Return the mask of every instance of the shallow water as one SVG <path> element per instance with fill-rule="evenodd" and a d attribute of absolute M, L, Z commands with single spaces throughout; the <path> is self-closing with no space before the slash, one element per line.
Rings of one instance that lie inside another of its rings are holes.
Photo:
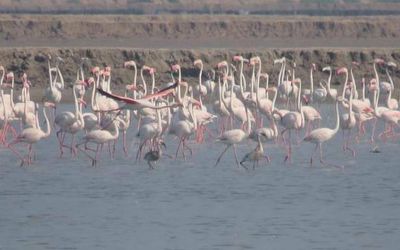
<path fill-rule="evenodd" d="M 371 146 L 364 142 L 356 146 L 357 158 L 353 159 L 341 151 L 341 134 L 324 146 L 327 160 L 346 165 L 344 170 L 317 165 L 311 168 L 307 163 L 314 145 L 304 143 L 293 148 L 294 163 L 290 165 L 282 164 L 284 152 L 279 146 L 269 145 L 265 147 L 272 157 L 272 163 L 250 171 L 236 167 L 232 152 L 228 151 L 218 167 L 212 166 L 223 146 L 210 142 L 201 145 L 191 144 L 195 155 L 187 161 L 164 158 L 154 170 L 149 170 L 145 162 L 134 163 L 135 148 L 131 148 L 131 155 L 125 159 L 119 150 L 116 160 L 110 160 L 106 153 L 96 168 L 90 167 L 90 163 L 82 154 L 76 159 L 58 159 L 54 133 L 51 138 L 36 145 L 37 158 L 34 166 L 21 168 L 14 155 L 4 148 L 0 149 L 0 250 L 23 249 L 398 249 L 400 242 L 400 176 L 398 143 L 380 144 L 380 154 L 369 153 Z M 254 144 L 244 144 L 238 146 L 239 158 L 252 149 Z M 177 141 L 169 138 L 167 142 L 169 154 L 174 154 Z M 334 117 L 324 117 L 324 124 L 333 124 Z M 331 112 L 333 107 L 323 107 Z"/>

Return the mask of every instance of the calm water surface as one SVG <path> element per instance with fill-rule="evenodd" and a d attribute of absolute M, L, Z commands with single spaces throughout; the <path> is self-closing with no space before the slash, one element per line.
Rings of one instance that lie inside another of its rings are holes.
<path fill-rule="evenodd" d="M 235 166 L 232 152 L 228 152 L 218 167 L 212 167 L 221 149 L 221 145 L 210 142 L 200 145 L 193 144 L 194 156 L 188 161 L 165 159 L 157 165 L 156 170 L 149 170 L 145 162 L 134 164 L 135 146 L 131 150 L 131 156 L 126 158 L 118 151 L 116 160 L 110 160 L 106 154 L 96 168 L 90 167 L 90 163 L 82 154 L 76 159 L 59 159 L 54 133 L 51 138 L 36 145 L 37 161 L 32 167 L 22 168 L 8 149 L 0 149 L 0 250 L 39 249 L 274 249 L 400 249 L 400 149 L 397 141 L 380 145 L 381 154 L 370 153 L 371 146 L 364 142 L 355 146 L 358 153 L 356 160 L 343 154 L 340 147 L 341 139 L 340 134 L 332 141 L 325 145 L 327 159 L 346 165 L 344 170 L 317 166 L 310 169 L 308 162 L 313 145 L 303 143 L 294 147 L 294 162 L 291 166 L 282 164 L 284 152 L 279 146 L 271 145 L 266 147 L 272 158 L 272 163 L 248 172 Z M 239 145 L 240 157 L 253 148 L 253 143 Z M 173 154 L 176 147 L 176 140 L 167 140 L 169 153 Z M 325 117 L 324 123 L 333 124 L 332 117 Z M 326 109 L 333 111 L 332 105 Z M 133 137 L 133 129 L 129 136 Z"/>

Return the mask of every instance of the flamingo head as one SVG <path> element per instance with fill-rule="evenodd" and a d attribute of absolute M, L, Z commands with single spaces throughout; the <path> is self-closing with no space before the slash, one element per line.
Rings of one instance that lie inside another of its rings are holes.
<path fill-rule="evenodd" d="M 178 84 L 182 86 L 187 87 L 189 86 L 187 82 L 185 81 L 180 81 Z"/>
<path fill-rule="evenodd" d="M 127 91 L 137 91 L 138 89 L 138 87 L 133 84 L 128 84 L 130 85 L 126 85 L 126 87 L 125 87 Z"/>
<path fill-rule="evenodd" d="M 374 63 L 377 64 L 381 65 L 385 63 L 385 61 L 384 60 L 380 58 L 376 58 L 375 60 L 374 58 Z"/>
<path fill-rule="evenodd" d="M 302 95 L 303 102 L 307 105 L 308 105 L 310 101 L 310 97 L 306 96 L 307 95 Z"/>
<path fill-rule="evenodd" d="M 363 109 L 363 112 L 366 113 L 372 113 L 374 111 L 371 107 L 367 107 Z"/>
<path fill-rule="evenodd" d="M 79 80 L 79 79 L 75 81 L 75 86 L 77 90 L 78 88 L 78 86 L 86 86 L 87 85 L 86 81 L 82 80 Z"/>
<path fill-rule="evenodd" d="M 270 76 L 266 73 L 262 73 L 261 72 L 260 77 L 264 79 L 268 79 L 269 77 Z"/>
<path fill-rule="evenodd" d="M 310 65 L 312 66 L 312 70 L 316 71 L 316 65 L 317 64 L 313 63 Z"/>
<path fill-rule="evenodd" d="M 297 84 L 301 83 L 301 79 L 299 78 L 295 78 L 292 82 L 292 84 Z"/>
<path fill-rule="evenodd" d="M 332 71 L 332 68 L 329 66 L 327 66 L 322 69 L 323 72 L 328 71 Z"/>
<path fill-rule="evenodd" d="M 156 69 L 153 67 L 151 67 L 149 71 L 150 76 L 151 75 L 154 75 L 156 73 Z"/>
<path fill-rule="evenodd" d="M 225 76 L 224 75 L 223 80 L 228 80 L 226 81 L 230 80 L 228 81 L 233 81 L 233 76 Z"/>
<path fill-rule="evenodd" d="M 222 61 L 217 64 L 217 68 L 219 69 L 223 67 L 228 67 L 228 65 L 227 61 Z"/>
<path fill-rule="evenodd" d="M 89 77 L 86 81 L 86 85 L 89 86 L 90 86 L 90 85 L 95 83 L 95 79 L 93 77 Z"/>
<path fill-rule="evenodd" d="M 44 102 L 43 105 L 45 107 L 50 108 L 54 108 L 57 106 L 53 103 L 49 102 Z"/>
<path fill-rule="evenodd" d="M 105 77 L 109 77 L 111 73 L 111 72 L 106 69 L 105 68 L 102 72 L 102 75 Z"/>
<path fill-rule="evenodd" d="M 0 67 L 0 71 L 3 71 L 4 73 L 5 70 L 3 66 L 1 64 Z"/>
<path fill-rule="evenodd" d="M 111 67 L 110 66 L 106 66 L 104 70 L 107 72 L 111 72 Z"/>
<path fill-rule="evenodd" d="M 203 64 L 201 59 L 196 59 L 198 60 L 195 60 L 193 64 L 195 65 L 193 66 L 199 66 L 200 68 Z"/>
<path fill-rule="evenodd" d="M 180 65 L 179 64 L 175 64 L 171 66 L 171 70 L 174 72 L 176 72 L 181 69 Z"/>
<path fill-rule="evenodd" d="M 360 63 L 355 61 L 353 61 L 352 64 L 354 66 L 360 66 Z"/>
<path fill-rule="evenodd" d="M 370 80 L 369 89 L 369 91 L 377 91 L 378 87 L 377 84 L 377 80 L 374 78 Z"/>
<path fill-rule="evenodd" d="M 233 57 L 233 61 L 238 62 L 243 61 L 244 58 L 241 56 L 239 55 L 237 55 Z"/>
<path fill-rule="evenodd" d="M 336 73 L 339 75 L 344 73 L 348 73 L 348 71 L 346 67 L 342 67 L 342 68 L 337 69 Z"/>
<path fill-rule="evenodd" d="M 132 67 L 136 67 L 136 62 L 132 60 L 128 61 L 125 61 L 124 64 L 124 68 Z"/>
<path fill-rule="evenodd" d="M 99 74 L 100 70 L 101 69 L 97 66 L 95 67 L 93 67 L 91 71 L 91 73 L 95 75 Z"/>
<path fill-rule="evenodd" d="M 253 56 L 250 60 L 249 64 L 251 65 L 255 65 L 261 63 L 261 61 L 260 57 L 256 56 L 254 58 Z"/>
<path fill-rule="evenodd" d="M 14 73 L 13 72 L 9 72 L 8 74 L 7 72 L 6 79 L 8 81 L 14 79 Z"/>
<path fill-rule="evenodd" d="M 87 103 L 86 102 L 83 98 L 82 96 L 81 99 L 80 97 L 78 101 L 79 103 L 80 101 L 81 105 L 82 103 L 85 108 L 87 107 Z"/>
<path fill-rule="evenodd" d="M 387 63 L 387 66 L 395 68 L 397 67 L 397 64 L 391 61 Z"/>

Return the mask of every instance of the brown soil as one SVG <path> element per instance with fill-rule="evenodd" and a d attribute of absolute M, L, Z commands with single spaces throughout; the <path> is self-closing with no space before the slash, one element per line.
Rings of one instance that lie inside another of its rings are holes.
<path fill-rule="evenodd" d="M 160 16 L 131 16 L 95 15 L 91 16 L 71 15 L 0 15 L 0 46 L 15 44 L 15 45 L 28 43 L 39 44 L 43 46 L 51 46 L 53 40 L 64 41 L 68 47 L 68 41 L 84 40 L 87 47 L 91 46 L 90 41 L 95 42 L 99 40 L 116 41 L 132 39 L 136 41 L 145 41 L 149 39 L 164 39 L 175 41 L 184 39 L 205 41 L 210 38 L 252 40 L 256 39 L 277 40 L 293 40 L 292 45 L 296 48 L 296 40 L 313 39 L 320 39 L 324 40 L 335 39 L 340 43 L 340 39 L 400 39 L 400 16 L 376 17 L 316 17 L 294 16 L 221 16 L 187 15 L 172 16 L 168 15 Z M 129 43 L 127 47 L 135 47 L 135 43 Z"/>

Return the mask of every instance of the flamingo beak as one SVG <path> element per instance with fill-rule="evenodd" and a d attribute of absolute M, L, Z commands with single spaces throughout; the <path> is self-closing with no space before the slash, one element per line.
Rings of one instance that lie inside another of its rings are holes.
<path fill-rule="evenodd" d="M 86 100 L 85 102 L 82 97 L 81 99 L 80 97 L 79 102 L 84 105 L 85 109 L 87 106 Z"/>
<path fill-rule="evenodd" d="M 43 105 L 46 107 L 54 108 L 57 106 L 53 103 L 49 102 L 45 102 Z"/>
<path fill-rule="evenodd" d="M 363 112 L 368 113 L 372 113 L 373 111 L 373 109 L 369 107 L 366 108 L 365 109 L 364 107 Z"/>

